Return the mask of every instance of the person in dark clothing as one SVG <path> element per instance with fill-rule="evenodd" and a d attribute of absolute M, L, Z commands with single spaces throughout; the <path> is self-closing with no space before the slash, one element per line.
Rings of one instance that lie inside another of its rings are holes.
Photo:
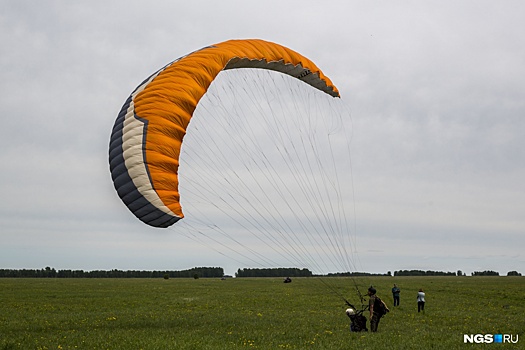
<path fill-rule="evenodd" d="M 357 332 L 368 331 L 367 327 L 366 326 L 367 321 L 365 316 L 362 315 L 362 311 L 360 311 L 356 312 L 353 308 L 350 308 L 346 309 L 346 314 L 350 319 L 351 320 L 350 329 L 352 332 Z"/>
<path fill-rule="evenodd" d="M 376 292 L 375 288 L 371 287 L 368 290 L 369 301 L 370 321 L 370 328 L 371 332 L 377 332 L 377 329 L 380 318 L 376 311 L 375 313 L 374 311 L 374 307 L 376 299 Z"/>
<path fill-rule="evenodd" d="M 371 286 L 368 290 L 369 301 L 370 321 L 370 328 L 371 332 L 377 332 L 378 325 L 381 318 L 385 313 L 389 312 L 389 310 L 385 303 L 376 295 L 376 289 Z"/>
<path fill-rule="evenodd" d="M 396 285 L 398 284 L 394 284 L 393 288 L 392 289 L 393 299 L 393 303 L 394 307 L 397 306 L 399 306 L 400 296 L 400 288 Z"/>

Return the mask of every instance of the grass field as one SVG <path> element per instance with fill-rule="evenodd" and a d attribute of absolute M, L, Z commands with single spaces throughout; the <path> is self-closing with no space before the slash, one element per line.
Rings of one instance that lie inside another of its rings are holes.
<path fill-rule="evenodd" d="M 291 284 L 284 284 L 281 279 L 161 279 L 0 279 L 0 349 L 233 349 L 237 348 L 268 349 L 462 349 L 470 348 L 525 349 L 525 277 L 364 277 L 355 279 L 363 293 L 368 285 L 373 284 L 392 310 L 381 320 L 378 333 L 350 333 L 344 302 L 317 278 L 295 278 Z M 495 334 L 502 333 L 522 337 L 517 344 L 463 344 L 463 334 Z M 352 280 L 330 278 L 329 284 L 352 301 L 357 302 Z M 427 302 L 425 313 L 417 313 L 416 295 L 419 288 L 425 289 Z M 390 292 L 393 282 L 401 287 L 401 305 L 393 309 Z"/>

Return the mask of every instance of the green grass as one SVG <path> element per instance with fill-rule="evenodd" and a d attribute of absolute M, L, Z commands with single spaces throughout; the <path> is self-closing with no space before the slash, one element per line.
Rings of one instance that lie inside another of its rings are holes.
<path fill-rule="evenodd" d="M 349 333 L 349 319 L 344 315 L 345 305 L 339 297 L 316 278 L 295 278 L 292 284 L 285 284 L 279 279 L 170 279 L 0 279 L 0 349 L 250 349 L 455 349 L 484 347 L 480 344 L 463 344 L 463 333 L 504 333 L 525 336 L 525 277 L 369 277 L 355 279 L 363 292 L 370 283 L 378 289 L 378 293 L 389 305 L 392 311 L 381 320 L 378 333 Z M 330 286 L 356 302 L 352 280 L 332 278 L 328 280 Z M 427 302 L 425 314 L 417 314 L 416 294 L 419 288 L 425 289 Z M 401 305 L 395 308 L 391 306 L 390 288 L 396 282 L 401 288 Z M 517 348 L 515 344 L 490 344 L 485 347 Z M 517 345 L 525 348 L 525 339 L 520 339 Z"/>

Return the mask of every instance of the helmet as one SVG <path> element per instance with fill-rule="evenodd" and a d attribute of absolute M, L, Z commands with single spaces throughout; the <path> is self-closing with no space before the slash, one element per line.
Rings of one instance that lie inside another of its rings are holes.
<path fill-rule="evenodd" d="M 346 313 L 348 316 L 355 315 L 355 310 L 351 308 L 347 308 L 349 309 L 346 309 Z"/>

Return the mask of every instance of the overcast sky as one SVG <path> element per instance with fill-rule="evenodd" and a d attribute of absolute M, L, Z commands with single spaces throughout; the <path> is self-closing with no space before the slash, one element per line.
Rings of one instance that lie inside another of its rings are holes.
<path fill-rule="evenodd" d="M 413 269 L 473 272 L 490 269 L 505 274 L 512 269 L 525 273 L 525 46 L 525 4 L 520 1 L 261 1 L 39 1 L 5 0 L 0 3 L 0 86 L 2 125 L 0 129 L 0 268 L 114 269 L 183 269 L 199 266 L 223 266 L 230 275 L 243 266 L 206 247 L 193 247 L 195 243 L 170 231 L 150 228 L 136 219 L 122 204 L 111 183 L 107 156 L 110 132 L 120 108 L 133 89 L 147 76 L 174 59 L 202 47 L 230 39 L 258 38 L 286 45 L 313 60 L 335 84 L 352 113 L 353 129 L 352 153 L 355 195 L 357 248 L 362 271 L 377 272 Z"/>

